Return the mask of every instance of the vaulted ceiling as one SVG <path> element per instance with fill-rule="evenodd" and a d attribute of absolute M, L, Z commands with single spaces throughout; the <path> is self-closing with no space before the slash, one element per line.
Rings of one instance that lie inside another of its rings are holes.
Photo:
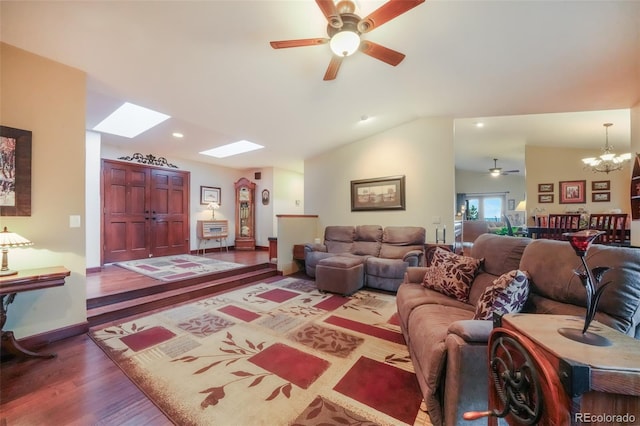
<path fill-rule="evenodd" d="M 273 50 L 268 41 L 326 36 L 326 20 L 314 0 L 278 1 L 7 1 L 0 2 L 0 36 L 4 42 L 82 70 L 88 74 L 87 127 L 92 127 L 125 100 L 172 115 L 170 120 L 132 140 L 104 134 L 104 142 L 142 153 L 161 153 L 172 158 L 184 158 L 237 168 L 279 167 L 302 172 L 304 159 L 424 116 L 443 116 L 455 118 L 456 161 L 459 168 L 486 170 L 497 156 L 505 169 L 523 168 L 524 144 L 601 147 L 604 140 L 603 122 L 614 122 L 609 141 L 621 150 L 629 145 L 629 108 L 640 101 L 640 1 L 461 1 L 429 0 L 362 37 L 407 55 L 396 68 L 358 52 L 344 60 L 335 81 L 322 81 L 331 56 L 328 45 Z M 243 138 L 267 146 L 261 151 L 219 160 L 201 156 L 197 152 Z M 363 17 L 385 2 L 360 0 L 357 12 Z M 174 140 L 172 131 L 184 133 L 184 140 Z M 479 120 L 487 123 L 481 130 L 474 126 Z"/>

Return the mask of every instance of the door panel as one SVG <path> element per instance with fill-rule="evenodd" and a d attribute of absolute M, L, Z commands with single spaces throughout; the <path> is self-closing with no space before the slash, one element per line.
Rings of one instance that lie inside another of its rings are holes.
<path fill-rule="evenodd" d="M 108 160 L 103 160 L 103 262 L 107 263 L 159 256 L 188 253 L 190 249 L 188 208 L 189 196 L 189 172 L 174 171 Z"/>

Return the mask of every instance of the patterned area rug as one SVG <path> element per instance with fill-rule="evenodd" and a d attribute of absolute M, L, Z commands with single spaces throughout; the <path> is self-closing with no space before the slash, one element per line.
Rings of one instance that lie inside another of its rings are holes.
<path fill-rule="evenodd" d="M 177 255 L 152 258 L 116 263 L 116 265 L 147 276 L 164 281 L 171 281 L 191 278 L 199 276 L 241 267 L 245 265 L 236 263 L 217 260 L 204 257 L 189 255 Z"/>
<path fill-rule="evenodd" d="M 128 322 L 93 331 L 89 335 L 175 424 L 186 425 L 429 425 L 428 416 L 420 410 L 421 394 L 397 320 L 394 296 L 362 290 L 350 297 L 318 293 L 313 281 L 288 277 L 269 283 L 261 283 L 160 312 Z"/>

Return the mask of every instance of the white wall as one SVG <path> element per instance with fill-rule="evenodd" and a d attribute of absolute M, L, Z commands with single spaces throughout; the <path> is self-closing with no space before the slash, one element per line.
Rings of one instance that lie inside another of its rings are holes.
<path fill-rule="evenodd" d="M 101 148 L 101 134 L 94 132 L 86 131 L 86 155 L 85 174 L 86 182 L 85 186 L 86 246 L 86 259 L 87 269 L 96 268 L 101 265 L 101 221 L 102 217 L 101 210 L 101 164 L 100 160 Z"/>
<path fill-rule="evenodd" d="M 631 109 L 631 152 L 634 153 L 640 154 L 640 102 Z M 640 247 L 640 220 L 631 221 L 631 243 L 633 246 Z M 628 194 L 630 194 L 629 190 Z"/>
<path fill-rule="evenodd" d="M 449 118 L 421 118 L 373 136 L 343 146 L 305 161 L 305 215 L 319 215 L 319 226 L 321 230 L 328 225 L 354 225 L 365 224 L 422 226 L 427 228 L 427 241 L 435 240 L 435 226 L 453 228 L 455 196 L 453 138 L 453 120 Z M 391 176 L 406 175 L 406 210 L 351 212 L 350 181 L 355 180 Z M 453 243 L 453 231 L 446 234 L 448 243 Z M 439 219 L 441 223 L 436 225 L 433 219 Z"/>

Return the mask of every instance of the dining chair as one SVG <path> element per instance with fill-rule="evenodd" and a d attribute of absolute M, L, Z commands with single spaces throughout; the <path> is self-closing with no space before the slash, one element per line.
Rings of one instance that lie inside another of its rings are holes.
<path fill-rule="evenodd" d="M 606 232 L 594 242 L 597 243 L 612 245 L 623 245 L 626 241 L 626 230 L 628 215 L 623 213 L 624 214 L 591 214 L 589 220 L 589 228 Z"/>
<path fill-rule="evenodd" d="M 564 233 L 579 231 L 581 214 L 549 214 L 548 221 L 548 231 L 545 238 L 557 240 L 565 240 Z"/>

